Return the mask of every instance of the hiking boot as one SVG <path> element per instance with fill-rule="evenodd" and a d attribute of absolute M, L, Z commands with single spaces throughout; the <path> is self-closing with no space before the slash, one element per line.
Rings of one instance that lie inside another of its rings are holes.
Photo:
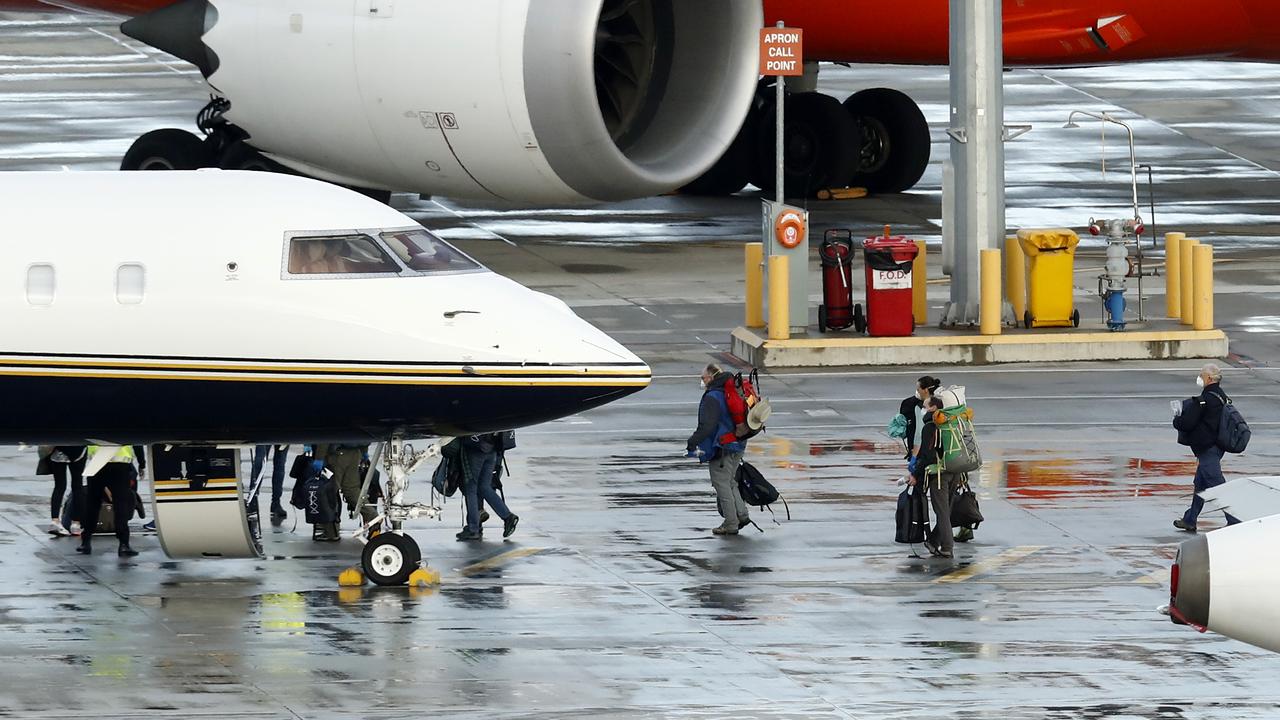
<path fill-rule="evenodd" d="M 1179 518 L 1173 521 L 1173 526 L 1178 529 L 1193 534 L 1197 532 L 1196 525 L 1189 525 L 1185 523 L 1183 519 Z"/>
<path fill-rule="evenodd" d="M 954 537 L 954 542 L 968 542 L 974 538 L 974 533 L 973 529 L 966 527 L 962 527 L 956 534 Z"/>
<path fill-rule="evenodd" d="M 287 513 L 279 503 L 273 503 L 270 512 L 271 519 L 276 520 L 283 520 L 287 518 Z"/>
<path fill-rule="evenodd" d="M 723 524 L 713 529 L 712 533 L 716 535 L 737 535 L 739 531 L 736 523 L 732 525 Z"/>
<path fill-rule="evenodd" d="M 506 538 L 512 535 L 516 529 L 519 521 L 519 516 L 513 513 L 512 512 L 504 521 L 503 537 Z"/>
<path fill-rule="evenodd" d="M 75 550 L 78 553 L 87 555 L 92 553 L 91 546 L 87 543 L 82 542 L 81 544 L 77 546 Z"/>
<path fill-rule="evenodd" d="M 455 537 L 457 541 L 467 541 L 482 540 L 482 532 L 474 533 L 465 529 L 458 533 L 457 533 Z"/>
<path fill-rule="evenodd" d="M 940 556 L 940 552 L 937 546 L 927 539 L 923 541 L 924 548 L 928 551 L 930 555 L 935 557 Z"/>
<path fill-rule="evenodd" d="M 127 544 L 121 544 L 118 549 L 118 557 L 133 557 L 139 555 L 138 551 L 134 550 Z"/>

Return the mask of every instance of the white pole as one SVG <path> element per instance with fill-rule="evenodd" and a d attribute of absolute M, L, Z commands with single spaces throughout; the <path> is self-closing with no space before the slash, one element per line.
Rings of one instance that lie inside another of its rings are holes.
<path fill-rule="evenodd" d="M 785 201 L 784 176 L 784 105 L 785 99 L 784 76 L 775 76 L 776 82 L 776 131 L 775 135 L 776 181 L 776 202 L 781 206 Z M 785 27 L 784 21 L 777 21 L 776 27 L 781 28 Z"/>

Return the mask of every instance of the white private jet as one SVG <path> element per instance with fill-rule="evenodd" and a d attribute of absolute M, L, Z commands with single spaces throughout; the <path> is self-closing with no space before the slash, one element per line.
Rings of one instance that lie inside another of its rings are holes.
<path fill-rule="evenodd" d="M 574 314 L 564 302 L 497 275 L 393 209 L 354 192 L 305 178 L 271 173 L 204 170 L 192 172 L 0 173 L 0 241 L 8 254 L 6 291 L 0 299 L 0 391 L 11 411 L 0 415 L 0 444 L 150 444 L 159 533 L 166 551 L 175 556 L 252 556 L 261 552 L 244 507 L 237 451 L 216 449 L 263 443 L 388 443 L 377 448 L 388 479 L 386 515 L 395 529 L 365 546 L 366 570 L 376 582 L 402 582 L 421 556 L 415 543 L 399 529 L 403 521 L 435 510 L 403 499 L 407 474 L 434 453 L 405 447 L 405 439 L 464 435 L 515 428 L 575 414 L 646 388 L 651 371 L 636 355 Z"/>
<path fill-rule="evenodd" d="M 1171 597 L 1167 611 L 1174 622 L 1190 625 L 1201 631 L 1209 630 L 1275 652 L 1280 652 L 1280 568 L 1270 557 L 1270 551 L 1280 543 L 1280 477 L 1266 476 L 1237 479 L 1200 493 L 1205 502 L 1204 512 L 1224 511 L 1240 519 L 1240 523 L 1201 534 L 1181 544 L 1171 572 Z"/>

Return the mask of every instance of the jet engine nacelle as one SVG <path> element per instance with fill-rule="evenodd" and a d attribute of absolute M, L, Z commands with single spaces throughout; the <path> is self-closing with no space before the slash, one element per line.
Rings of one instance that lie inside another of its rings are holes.
<path fill-rule="evenodd" d="M 1269 559 L 1268 552 L 1280 539 L 1280 515 L 1272 515 L 1215 530 L 1181 543 L 1172 571 L 1170 613 L 1174 620 L 1191 624 L 1275 652 L 1280 652 L 1280 567 Z"/>
<path fill-rule="evenodd" d="M 199 64 L 214 89 L 232 102 L 226 118 L 250 135 L 250 144 L 281 163 L 320 178 L 353 185 L 436 194 L 543 203 L 606 201 L 654 195 L 680 187 L 708 169 L 732 142 L 745 117 L 757 80 L 757 35 L 762 23 L 761 4 L 739 0 L 435 0 L 313 0 L 289 3 L 254 0 L 182 0 L 183 10 L 164 9 L 125 24 L 126 33 Z"/>

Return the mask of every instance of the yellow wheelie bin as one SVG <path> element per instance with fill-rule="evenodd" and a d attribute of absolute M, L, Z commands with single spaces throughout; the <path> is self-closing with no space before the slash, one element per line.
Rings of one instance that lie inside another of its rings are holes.
<path fill-rule="evenodd" d="M 1025 327 L 1079 327 L 1079 311 L 1074 309 L 1073 290 L 1074 253 L 1080 239 L 1072 229 L 1053 229 L 1024 229 L 1018 231 L 1018 242 L 1026 258 L 1027 278 L 1026 286 L 1027 300 L 1023 321 Z"/>

